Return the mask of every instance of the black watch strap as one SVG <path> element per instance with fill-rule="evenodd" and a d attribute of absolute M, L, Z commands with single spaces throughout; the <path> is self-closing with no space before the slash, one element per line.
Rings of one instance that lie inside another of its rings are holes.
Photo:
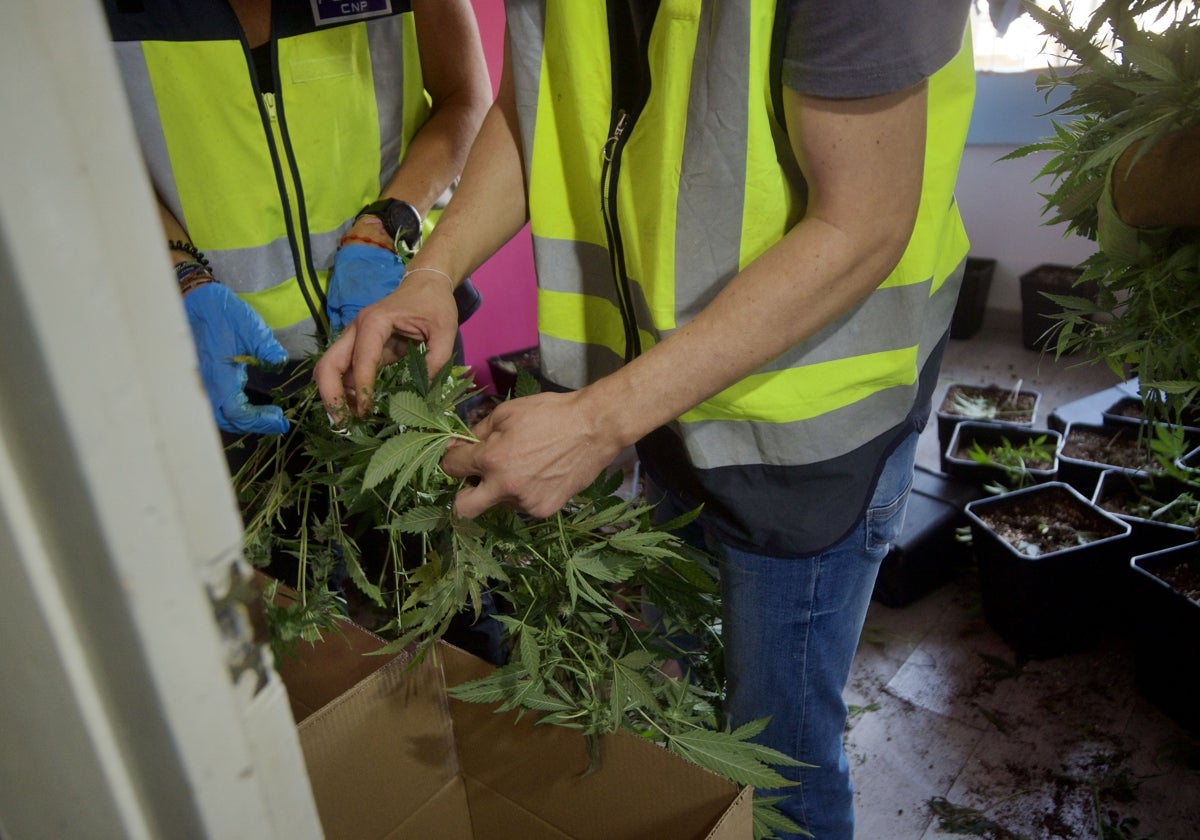
<path fill-rule="evenodd" d="M 401 244 L 409 251 L 414 250 L 420 242 L 422 231 L 422 219 L 415 207 L 407 202 L 393 198 L 384 198 L 368 204 L 356 215 L 356 219 L 364 215 L 373 215 L 380 219 L 388 235 L 392 238 L 399 252 Z"/>

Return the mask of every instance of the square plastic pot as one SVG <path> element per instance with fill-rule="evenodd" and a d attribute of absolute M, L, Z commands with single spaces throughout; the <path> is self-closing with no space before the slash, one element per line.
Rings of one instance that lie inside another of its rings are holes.
<path fill-rule="evenodd" d="M 967 257 L 961 288 L 951 322 L 950 335 L 951 339 L 963 339 L 970 338 L 980 329 L 986 311 L 987 299 L 997 263 L 995 259 Z"/>
<path fill-rule="evenodd" d="M 1068 423 L 1063 433 L 1063 442 L 1059 457 L 1060 461 L 1058 478 L 1089 498 L 1093 497 L 1101 474 L 1106 470 L 1117 469 L 1149 476 L 1153 470 L 1153 458 L 1147 445 L 1144 456 L 1136 463 L 1121 463 L 1122 459 L 1115 456 L 1100 460 L 1080 456 L 1073 445 L 1090 437 L 1101 438 L 1121 447 L 1138 442 L 1138 430 L 1136 426 L 1110 426 L 1103 423 Z"/>
<path fill-rule="evenodd" d="M 1040 351 L 1054 346 L 1056 332 L 1046 333 L 1054 328 L 1056 316 L 1063 308 L 1045 295 L 1068 295 L 1094 299 L 1099 289 L 1098 283 L 1092 281 L 1079 285 L 1075 285 L 1082 274 L 1082 269 L 1071 266 L 1052 264 L 1042 264 L 1021 275 L 1019 279 L 1022 308 L 1022 344 L 1028 349 Z"/>
<path fill-rule="evenodd" d="M 963 421 L 957 424 L 944 454 L 944 471 L 948 474 L 980 485 L 995 484 L 1012 487 L 1055 480 L 1058 469 L 1058 451 L 1061 444 L 1061 436 L 1057 431 L 1027 427 L 972 421 Z M 1022 477 L 1014 478 L 1002 466 L 975 461 L 968 453 L 977 444 L 986 452 L 1008 443 L 1017 448 L 1041 438 L 1053 453 L 1048 466 L 1025 466 Z"/>
<path fill-rule="evenodd" d="M 540 351 L 538 345 L 494 356 L 488 358 L 487 363 L 497 394 L 503 398 L 508 398 L 515 387 L 519 370 L 525 370 L 536 379 L 540 377 Z"/>
<path fill-rule="evenodd" d="M 1143 412 L 1143 400 L 1136 396 L 1125 396 L 1111 404 L 1102 413 L 1102 422 L 1106 425 L 1119 427 L 1129 425 L 1139 429 L 1148 424 L 1161 421 L 1148 421 Z M 1169 426 L 1181 425 L 1186 435 L 1200 439 L 1200 413 L 1190 408 L 1185 414 L 1185 422 L 1181 424 L 1163 423 Z"/>
<path fill-rule="evenodd" d="M 1200 542 L 1192 542 L 1156 552 L 1133 557 L 1130 562 L 1134 575 L 1132 594 L 1134 638 L 1135 682 L 1140 692 L 1156 706 L 1177 722 L 1194 733 L 1200 733 L 1200 706 L 1195 693 L 1197 675 L 1194 671 L 1197 652 L 1200 648 L 1200 603 L 1171 584 L 1164 576 L 1182 567 L 1189 567 L 1200 574 Z"/>
<path fill-rule="evenodd" d="M 1009 400 L 1015 389 L 993 384 L 975 384 L 960 382 L 952 382 L 947 387 L 935 413 L 941 459 L 941 470 L 947 472 L 945 453 L 956 425 L 966 420 L 995 423 L 1017 427 L 1032 427 L 1037 418 L 1041 400 L 1040 392 L 1030 389 L 1021 388 L 1017 389 L 1015 398 L 1020 409 L 1001 409 L 1001 413 L 989 418 L 959 413 L 954 406 L 955 397 L 959 393 L 984 396 L 998 400 Z"/>
<path fill-rule="evenodd" d="M 986 620 L 1020 656 L 1046 658 L 1089 648 L 1108 632 L 1130 556 L 1124 547 L 1131 525 L 1101 509 L 1065 482 L 1050 482 L 971 502 L 966 507 L 979 574 L 980 593 Z M 1033 555 L 1023 551 L 989 523 L 1017 513 L 1045 519 L 1046 525 L 1069 523 L 1092 540 Z"/>
<path fill-rule="evenodd" d="M 1197 447 L 1176 461 L 1176 465 L 1181 469 L 1190 474 L 1196 474 L 1200 473 L 1200 447 Z M 1200 480 L 1200 475 L 1196 475 L 1197 480 Z"/>
<path fill-rule="evenodd" d="M 1184 482 L 1172 476 L 1149 474 L 1110 468 L 1101 473 L 1092 501 L 1130 524 L 1129 551 L 1130 556 L 1150 553 L 1190 542 L 1196 538 L 1195 528 L 1175 523 L 1151 516 L 1130 512 L 1130 500 L 1143 499 L 1151 508 L 1147 513 L 1166 505 L 1185 492 L 1200 494 L 1200 488 L 1191 488 Z"/>

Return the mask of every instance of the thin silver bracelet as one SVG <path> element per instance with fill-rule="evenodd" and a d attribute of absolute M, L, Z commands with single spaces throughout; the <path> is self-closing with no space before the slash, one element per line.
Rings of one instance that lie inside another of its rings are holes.
<path fill-rule="evenodd" d="M 430 267 L 418 267 L 405 270 L 405 275 L 422 271 L 428 271 L 443 276 L 450 284 L 452 293 L 456 288 L 455 281 L 445 272 L 439 269 Z"/>

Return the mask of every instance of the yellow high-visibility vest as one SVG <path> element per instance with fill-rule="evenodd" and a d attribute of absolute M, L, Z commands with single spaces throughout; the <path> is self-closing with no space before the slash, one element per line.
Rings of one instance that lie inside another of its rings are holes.
<path fill-rule="evenodd" d="M 775 0 L 661 0 L 643 55 L 650 80 L 643 103 L 616 101 L 606 3 L 575 0 L 508 1 L 508 23 L 539 288 L 538 303 L 542 374 L 572 389 L 608 374 L 692 319 L 734 275 L 783 237 L 802 217 L 806 206 L 772 83 Z M 949 328 L 968 245 L 953 193 L 973 101 L 975 77 L 969 36 L 955 58 L 929 79 L 928 126 L 923 189 L 913 235 L 897 267 L 862 304 L 826 330 L 684 414 L 671 427 L 696 479 L 698 500 L 727 509 L 745 505 L 736 495 L 762 478 L 779 485 L 865 469 L 856 493 L 873 484 L 872 472 L 919 401 L 922 369 Z"/>
<path fill-rule="evenodd" d="M 119 65 L 129 93 L 139 141 L 156 192 L 210 261 L 215 275 L 256 309 L 295 359 L 314 350 L 324 323 L 324 295 L 337 244 L 364 205 L 376 199 L 394 175 L 410 141 L 430 112 L 421 73 L 410 3 L 299 3 L 276 11 L 272 21 L 274 93 L 262 91 L 236 17 L 224 0 L 172 0 L 146 3 L 144 11 L 124 12 L 107 3 Z"/>

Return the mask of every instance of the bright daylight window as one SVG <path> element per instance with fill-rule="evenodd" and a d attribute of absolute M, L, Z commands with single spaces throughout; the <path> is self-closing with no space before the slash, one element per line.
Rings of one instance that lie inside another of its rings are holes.
<path fill-rule="evenodd" d="M 1055 45 L 1042 34 L 1041 27 L 1027 14 L 1022 14 L 1020 0 L 974 0 L 971 19 L 976 69 L 980 71 L 999 72 L 1018 72 L 1044 69 L 1051 63 L 1061 65 L 1065 63 Z M 1102 0 L 1075 0 L 1069 4 L 1070 18 L 1076 26 L 1084 25 L 1094 10 L 1101 5 Z M 1046 8 L 1059 8 L 1059 0 L 1037 0 L 1037 5 Z"/>
<path fill-rule="evenodd" d="M 1044 36 L 1039 25 L 1027 14 L 1022 13 L 1020 0 L 973 0 L 971 19 L 976 69 L 980 71 L 1001 72 L 1017 72 L 1045 69 L 1049 64 L 1064 65 L 1062 48 Z M 1056 9 L 1066 7 L 1074 26 L 1082 28 L 1104 0 L 1035 0 L 1039 7 Z M 1169 11 L 1160 3 L 1151 5 L 1158 7 L 1145 15 L 1140 24 L 1143 30 L 1160 31 L 1170 23 L 1170 13 L 1155 21 L 1160 12 Z"/>

